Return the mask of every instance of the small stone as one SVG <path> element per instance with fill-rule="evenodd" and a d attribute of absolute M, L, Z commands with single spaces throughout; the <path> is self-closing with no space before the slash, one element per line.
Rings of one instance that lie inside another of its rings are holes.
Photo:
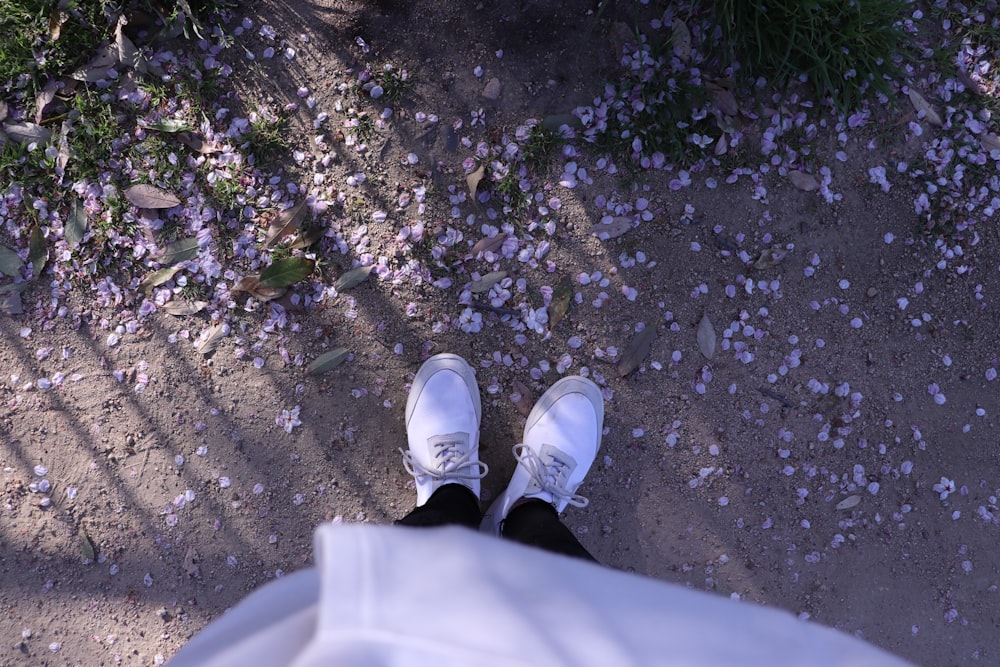
<path fill-rule="evenodd" d="M 502 86 L 498 78 L 494 77 L 489 80 L 484 88 L 482 95 L 486 99 L 494 101 L 500 98 Z"/>
<path fill-rule="evenodd" d="M 873 298 L 876 297 L 879 293 L 878 289 L 874 287 L 869 287 L 866 293 L 869 298 Z"/>
<path fill-rule="evenodd" d="M 168 621 L 171 619 L 171 615 L 169 611 L 165 607 L 161 607 L 157 612 L 157 615 L 164 621 Z"/>

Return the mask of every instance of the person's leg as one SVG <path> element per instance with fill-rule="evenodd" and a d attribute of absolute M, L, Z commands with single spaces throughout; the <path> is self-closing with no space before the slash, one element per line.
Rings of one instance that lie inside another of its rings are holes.
<path fill-rule="evenodd" d="M 481 513 L 479 505 L 479 500 L 473 492 L 462 484 L 453 483 L 440 486 L 423 505 L 417 507 L 404 517 L 395 523 L 399 525 L 428 527 L 452 524 L 462 525 L 477 529 L 481 520 Z"/>
<path fill-rule="evenodd" d="M 513 508 L 501 526 L 502 537 L 528 545 L 537 547 L 550 551 L 597 562 L 595 558 L 586 550 L 573 534 L 559 519 L 556 509 L 550 503 L 536 499 L 529 499 Z"/>
<path fill-rule="evenodd" d="M 416 509 L 397 523 L 410 526 L 435 526 L 449 524 L 477 526 L 481 516 L 479 506 L 480 480 L 488 473 L 488 467 L 478 459 L 479 431 L 481 416 L 481 403 L 474 371 L 465 360 L 455 354 L 439 354 L 427 360 L 417 372 L 409 393 L 405 413 L 408 449 L 402 450 L 404 467 L 415 479 L 417 495 Z"/>
<path fill-rule="evenodd" d="M 569 376 L 560 380 L 547 390 L 535 405 L 527 419 L 522 442 L 512 448 L 518 464 L 507 488 L 484 515 L 480 530 L 552 551 L 595 560 L 559 520 L 557 515 L 569 505 L 584 507 L 589 503 L 586 498 L 576 493 L 595 459 L 602 438 L 604 409 L 602 393 L 593 382 L 578 376 Z"/>

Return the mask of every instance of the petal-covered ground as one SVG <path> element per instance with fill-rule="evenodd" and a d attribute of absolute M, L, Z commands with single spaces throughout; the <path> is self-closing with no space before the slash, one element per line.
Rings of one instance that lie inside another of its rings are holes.
<path fill-rule="evenodd" d="M 936 3 L 903 21 L 920 54 L 891 88 L 845 116 L 793 85 L 783 98 L 767 81 L 747 82 L 716 57 L 713 25 L 685 12 L 588 13 L 592 3 L 534 2 L 519 10 L 432 1 L 290 3 L 268 0 L 166 41 L 124 37 L 58 89 L 80 115 L 47 116 L 25 79 L 8 84 L 0 225 L 0 390 L 2 663 L 161 664 L 193 634 L 255 587 L 310 563 L 312 527 L 325 520 L 390 522 L 411 509 L 415 493 L 399 457 L 407 386 L 424 357 L 443 350 L 463 354 L 477 369 L 484 402 L 484 501 L 503 490 L 530 401 L 565 373 L 586 375 L 600 384 L 607 402 L 607 433 L 583 492 L 591 504 L 564 517 L 601 563 L 727 596 L 777 607 L 867 639 L 921 665 L 996 663 L 1000 466 L 997 459 L 1000 154 L 997 4 Z"/>

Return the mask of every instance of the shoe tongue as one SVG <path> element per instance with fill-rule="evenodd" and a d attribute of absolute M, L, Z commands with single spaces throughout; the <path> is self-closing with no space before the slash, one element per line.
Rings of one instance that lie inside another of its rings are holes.
<path fill-rule="evenodd" d="M 454 444 L 463 447 L 467 446 L 470 441 L 470 434 L 466 432 L 455 432 L 457 433 L 435 435 L 428 438 L 427 442 L 432 451 L 439 445 L 446 444 Z"/>
<path fill-rule="evenodd" d="M 567 476 L 574 470 L 577 464 L 574 458 L 558 448 L 548 444 L 543 444 L 541 449 L 539 455 L 543 463 L 547 466 L 555 464 L 561 464 L 565 467 Z"/>
<path fill-rule="evenodd" d="M 562 473 L 562 479 L 547 476 L 546 483 L 556 486 L 561 486 L 567 482 L 571 474 L 577 465 L 575 459 L 558 448 L 548 444 L 543 444 L 538 453 L 538 457 L 546 468 L 558 467 Z M 541 487 L 532 479 L 529 484 L 525 497 L 540 499 L 550 503 L 556 503 L 552 493 Z"/>

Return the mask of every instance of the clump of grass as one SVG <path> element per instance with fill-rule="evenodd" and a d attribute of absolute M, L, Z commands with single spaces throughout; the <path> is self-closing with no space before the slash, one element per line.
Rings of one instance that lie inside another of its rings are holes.
<path fill-rule="evenodd" d="M 375 65 L 373 61 L 369 61 L 358 71 L 356 76 L 342 86 L 344 90 L 351 90 L 359 99 L 370 99 L 393 103 L 397 102 L 414 88 L 414 81 L 409 71 L 387 60 L 380 65 Z"/>
<path fill-rule="evenodd" d="M 635 162 L 644 166 L 661 165 L 665 162 L 685 163 L 695 160 L 704 153 L 703 149 L 724 133 L 708 110 L 705 82 L 699 67 L 689 66 L 673 55 L 671 43 L 653 43 L 639 34 L 634 45 L 628 48 L 622 60 L 625 70 L 617 85 L 606 87 L 604 95 L 595 101 L 594 106 L 580 108 L 576 112 L 584 127 L 583 138 L 602 152 L 628 156 Z"/>
<path fill-rule="evenodd" d="M 522 165 L 501 165 L 494 163 L 493 177 L 498 179 L 493 187 L 493 195 L 501 205 L 504 213 L 517 219 L 526 212 L 531 202 L 529 195 L 520 185 L 527 177 L 527 169 Z"/>
<path fill-rule="evenodd" d="M 347 132 L 345 139 L 348 146 L 365 146 L 376 134 L 381 122 L 374 119 L 369 113 L 352 108 L 347 110 L 347 118 L 344 122 L 344 127 Z"/>
<path fill-rule="evenodd" d="M 0 56 L 0 87 L 27 88 L 32 95 L 50 79 L 69 74 L 92 57 L 101 43 L 113 36 L 115 24 L 114 4 L 109 0 L 71 0 L 62 6 L 54 0 L 0 0 L 0 34 L 4 35 Z"/>
<path fill-rule="evenodd" d="M 23 176 L 26 170 L 24 166 L 29 157 L 29 151 L 27 145 L 17 142 L 11 141 L 7 141 L 0 144 L 0 178 L 13 180 L 19 175 Z"/>
<path fill-rule="evenodd" d="M 414 84 L 408 70 L 399 68 L 392 64 L 387 62 L 380 67 L 372 71 L 372 79 L 376 85 L 381 87 L 384 99 L 390 102 L 396 102 L 413 88 Z"/>
<path fill-rule="evenodd" d="M 252 152 L 258 163 L 264 163 L 277 158 L 286 153 L 289 147 L 288 134 L 288 117 L 281 113 L 276 114 L 263 107 L 250 114 L 250 124 L 247 132 L 244 136 L 245 141 L 244 145 Z"/>
<path fill-rule="evenodd" d="M 950 79 L 959 79 L 963 88 L 939 86 L 936 93 L 944 102 L 942 117 L 948 132 L 928 137 L 924 152 L 914 162 L 909 174 L 923 187 L 923 192 L 915 201 L 918 215 L 923 219 L 922 231 L 934 237 L 960 240 L 967 237 L 970 229 L 993 220 L 997 188 L 996 163 L 984 138 L 996 132 L 994 120 L 1000 112 L 1000 98 L 995 94 L 1000 87 L 996 73 L 1000 64 L 1000 4 L 995 0 L 974 0 L 966 3 L 934 3 L 929 12 L 933 47 L 926 48 L 925 55 Z"/>
<path fill-rule="evenodd" d="M 899 71 L 892 58 L 907 49 L 909 41 L 901 22 L 910 6 L 905 0 L 719 0 L 712 4 L 716 22 L 722 29 L 722 42 L 741 63 L 746 73 L 753 77 L 760 76 L 786 84 L 803 73 L 821 98 L 829 96 L 838 112 L 846 112 L 858 105 L 870 87 L 888 95 L 888 79 L 898 78 Z"/>
<path fill-rule="evenodd" d="M 68 116 L 74 124 L 74 130 L 67 136 L 73 158 L 68 163 L 69 174 L 74 178 L 97 180 L 101 171 L 107 164 L 120 137 L 123 118 L 117 111 L 117 106 L 111 99 L 104 99 L 97 91 L 83 90 L 75 94 L 71 102 L 72 106 Z"/>
<path fill-rule="evenodd" d="M 990 72 L 996 70 L 996 61 L 1000 56 L 1000 3 L 996 0 L 979 0 L 967 3 L 934 4 L 931 8 L 934 24 L 940 27 L 946 37 L 933 51 L 936 63 L 944 71 L 962 81 L 965 89 L 956 95 L 955 103 L 962 107 L 987 109 L 994 115 L 1000 114 L 1000 97 L 973 80 L 971 72 L 975 70 Z"/>
<path fill-rule="evenodd" d="M 534 119 L 530 119 L 514 129 L 513 133 L 505 132 L 498 128 L 491 128 L 488 132 L 493 147 L 489 158 L 478 160 L 468 157 L 464 166 L 470 173 L 478 167 L 484 170 L 482 179 L 475 191 L 489 191 L 492 201 L 499 205 L 503 214 L 516 224 L 521 222 L 532 206 L 531 181 L 547 169 L 557 148 L 566 141 L 559 133 Z"/>
<path fill-rule="evenodd" d="M 563 139 L 554 131 L 539 123 L 531 127 L 526 140 L 521 143 L 521 153 L 523 161 L 531 171 L 544 170 L 550 163 L 556 149 L 564 143 Z"/>

